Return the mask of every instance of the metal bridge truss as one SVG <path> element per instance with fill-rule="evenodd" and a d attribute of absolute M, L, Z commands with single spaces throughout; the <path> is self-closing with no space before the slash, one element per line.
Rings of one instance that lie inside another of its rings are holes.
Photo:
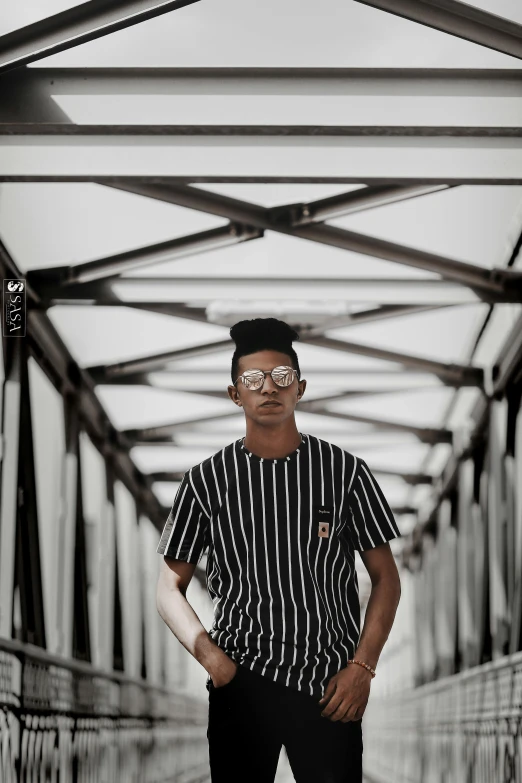
<path fill-rule="evenodd" d="M 433 279 L 314 278 L 298 284 L 329 299 L 345 295 L 355 304 L 378 299 L 378 304 L 300 330 L 303 344 L 395 363 L 403 370 L 404 386 L 418 372 L 456 390 L 467 386 L 481 391 L 468 431 L 334 411 L 331 402 L 376 390 L 348 391 L 303 402 L 301 409 L 333 421 L 365 424 L 377 433 L 408 433 L 425 445 L 452 444 L 452 458 L 439 479 L 424 471 L 376 470 L 377 475 L 394 474 L 410 485 L 432 484 L 437 499 L 429 513 L 420 517 L 401 554 L 416 609 L 416 688 L 372 703 L 368 711 L 367 770 L 375 781 L 468 780 L 477 783 L 522 783 L 521 719 L 522 627 L 522 427 L 519 413 L 522 391 L 522 321 L 520 317 L 493 367 L 451 363 L 329 336 L 332 329 L 419 313 L 474 302 L 488 303 L 490 316 L 497 306 L 522 303 L 522 273 L 515 268 L 522 242 L 516 239 L 503 266 L 490 269 L 340 228 L 329 220 L 465 185 L 522 185 L 522 133 L 519 125 L 426 124 L 421 115 L 409 125 L 287 124 L 75 124 L 54 99 L 62 95 L 120 95 L 225 96 L 476 96 L 486 104 L 494 96 L 522 98 L 522 70 L 315 68 L 27 68 L 47 56 L 190 4 L 193 0 L 89 2 L 0 37 L 0 182 L 90 182 L 221 218 L 227 225 L 75 265 L 35 269 L 27 274 L 28 338 L 3 340 L 2 457 L 0 512 L 0 763 L 7 780 L 72 779 L 206 781 L 206 706 L 180 693 L 186 659 L 175 650 L 154 610 L 154 542 L 168 512 L 153 492 L 154 481 L 179 481 L 180 471 L 140 473 L 128 454 L 135 444 L 175 443 L 179 433 L 196 430 L 203 418 L 126 431 L 115 430 L 95 395 L 95 384 L 151 384 L 150 372 L 172 372 L 177 361 L 231 350 L 230 341 L 222 340 L 80 370 L 45 313 L 52 305 L 119 306 L 207 323 L 204 304 L 217 295 L 269 297 L 275 282 L 261 278 L 136 278 L 124 274 L 159 262 L 262 239 L 265 231 L 433 273 Z M 368 5 L 522 59 L 522 26 L 456 0 L 360 0 Z M 212 186 L 230 183 L 326 183 L 364 186 L 319 200 L 267 207 L 214 192 Z M 197 373 L 186 373 L 185 392 L 217 398 L 221 392 L 195 384 Z M 23 276 L 4 244 L 0 256 L 3 278 Z M 164 299 L 140 298 L 139 288 L 151 281 L 164 287 Z M 401 648 L 388 648 L 382 662 L 400 667 Z M 45 399 L 51 412 L 47 424 L 37 416 L 37 399 Z M 54 505 L 45 499 L 41 476 L 53 483 Z M 280 293 L 291 292 L 295 278 L 280 278 Z M 416 507 L 395 506 L 395 514 L 417 513 Z M 63 450 L 55 447 L 56 425 L 63 434 Z M 101 565 L 87 561 L 89 547 Z"/>

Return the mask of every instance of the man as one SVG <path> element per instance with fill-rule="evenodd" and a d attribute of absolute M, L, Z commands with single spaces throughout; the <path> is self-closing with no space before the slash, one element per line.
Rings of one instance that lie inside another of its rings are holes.
<path fill-rule="evenodd" d="M 208 736 L 212 783 L 273 783 L 281 747 L 285 747 L 296 783 L 362 783 L 362 721 L 378 659 L 391 628 L 400 596 L 400 580 L 388 540 L 401 535 L 385 498 L 365 460 L 313 436 L 299 433 L 293 413 L 306 388 L 292 343 L 299 335 L 285 323 L 270 318 L 239 322 L 229 331 L 237 346 L 232 359 L 232 383 L 227 390 L 232 401 L 244 410 L 247 435 L 185 473 L 156 551 L 164 556 L 157 592 L 158 612 L 180 641 L 208 672 L 209 707 Z M 207 587 L 214 606 L 214 620 L 208 634 L 184 596 L 199 559 L 208 546 Z M 359 639 L 360 610 L 354 549 L 358 550 L 371 578 L 372 590 Z"/>

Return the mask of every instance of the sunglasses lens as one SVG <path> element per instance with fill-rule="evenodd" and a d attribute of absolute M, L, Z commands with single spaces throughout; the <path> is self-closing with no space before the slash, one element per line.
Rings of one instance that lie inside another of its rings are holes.
<path fill-rule="evenodd" d="M 257 372 L 245 372 L 242 377 L 243 383 L 246 388 L 251 390 L 255 390 L 259 389 L 263 385 L 264 379 L 264 374 Z"/>
<path fill-rule="evenodd" d="M 282 387 L 287 387 L 292 383 L 294 374 L 291 368 L 284 366 L 281 366 L 274 368 L 271 374 L 272 378 L 276 384 Z"/>

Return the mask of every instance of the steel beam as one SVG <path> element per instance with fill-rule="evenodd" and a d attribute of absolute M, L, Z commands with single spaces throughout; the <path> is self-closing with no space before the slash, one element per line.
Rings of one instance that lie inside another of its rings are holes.
<path fill-rule="evenodd" d="M 77 366 L 50 321 L 48 315 L 32 307 L 37 303 L 34 291 L 28 281 L 26 287 L 28 308 L 27 340 L 40 365 L 49 377 L 55 379 L 56 386 L 65 394 L 78 393 L 84 431 L 104 455 L 108 456 L 116 474 L 130 490 L 134 488 L 144 511 L 161 532 L 165 518 L 158 511 L 158 502 L 147 481 L 125 451 L 119 433 L 112 425 L 92 388 L 92 384 L 85 371 Z M 23 276 L 0 240 L 0 267 L 5 278 L 17 279 Z M 16 514 L 16 491 L 6 489 L 12 478 L 12 471 L 7 471 L 4 452 L 4 468 L 2 476 L 1 511 L 2 516 L 7 503 L 12 503 Z M 16 393 L 10 403 L 12 410 L 4 402 L 4 418 L 8 417 L 10 431 L 17 433 L 19 420 L 17 410 L 19 389 L 13 389 Z M 12 442 L 9 446 L 11 457 L 17 453 Z M 3 579 L 8 577 L 7 570 L 1 572 Z M 10 458 L 9 463 L 16 467 L 16 462 Z M 7 523 L 1 529 L 7 529 Z M 2 593 L 5 598 L 9 593 Z M 4 523 L 3 515 L 0 521 Z"/>
<path fill-rule="evenodd" d="M 443 384 L 449 386 L 478 388 L 483 389 L 484 383 L 484 374 L 482 368 L 467 365 L 449 364 L 443 363 L 417 356 L 375 348 L 371 346 L 356 344 L 338 340 L 330 340 L 324 337 L 324 343 L 302 340 L 302 342 L 314 344 L 327 348 L 390 361 L 394 361 L 413 371 L 420 372 L 437 377 Z M 386 393 L 396 393 L 402 390 L 398 386 L 386 388 L 382 386 L 378 388 L 360 388 L 322 396 L 305 402 L 310 405 L 316 405 L 320 403 L 337 401 L 365 395 L 372 395 Z M 193 388 L 184 390 L 196 394 L 213 396 L 219 398 L 227 399 L 226 391 Z M 421 386 L 407 386 L 402 391 L 420 390 Z M 351 373 L 347 369 L 346 376 Z M 428 385 L 431 390 L 434 385 Z"/>
<path fill-rule="evenodd" d="M 144 286 L 159 288 L 165 296 L 170 291 L 171 301 L 181 303 L 192 300 L 209 301 L 216 299 L 260 300 L 287 299 L 296 301 L 305 297 L 337 302 L 341 301 L 358 302 L 378 301 L 384 304 L 398 304 L 408 307 L 412 302 L 427 305 L 452 305 L 478 302 L 489 295 L 470 290 L 458 283 L 435 279 L 369 278 L 271 278 L 240 278 L 132 277 L 123 277 L 112 280 L 96 280 L 91 283 L 74 284 L 61 286 L 28 275 L 45 306 L 80 302 L 91 303 L 129 305 L 133 303 L 132 291 L 138 291 L 141 303 Z M 510 298 L 506 296 L 501 301 L 520 301 L 516 297 Z M 122 298 L 123 290 L 127 298 Z"/>
<path fill-rule="evenodd" d="M 151 378 L 152 371 L 131 374 L 109 378 L 103 375 L 103 370 L 99 371 L 98 377 L 101 381 L 92 380 L 109 385 L 137 385 L 152 386 L 169 391 L 187 391 L 195 393 L 202 392 L 198 387 L 190 385 L 193 379 L 197 379 L 203 376 L 218 376 L 223 379 L 223 371 L 211 370 L 183 369 L 183 377 L 188 388 L 173 385 L 173 386 L 157 384 Z M 399 370 L 368 370 L 364 368 L 351 368 L 347 369 L 331 368 L 320 369 L 316 368 L 308 369 L 304 375 L 309 383 L 320 382 L 324 376 L 332 376 L 338 379 L 336 383 L 362 375 L 382 377 L 381 383 L 385 384 L 390 377 L 399 377 L 409 379 L 419 376 L 423 378 L 427 374 L 404 367 Z M 167 378 L 171 375 L 179 376 L 179 371 L 162 370 L 161 376 Z M 399 387 L 389 386 L 386 391 L 391 393 L 397 391 Z M 414 385 L 407 388 L 411 391 L 424 387 Z M 217 390 L 205 392 L 213 395 L 223 393 Z M 359 391 L 358 387 L 353 391 Z M 369 391 L 373 392 L 370 386 Z"/>
<path fill-rule="evenodd" d="M 501 301 L 522 301 L 522 290 L 520 286 L 522 279 L 522 273 L 501 269 L 485 269 L 479 266 L 459 261 L 376 238 L 367 236 L 326 224 L 311 224 L 306 226 L 298 227 L 291 232 L 295 236 L 353 252 L 439 274 L 447 281 L 452 281 L 471 288 L 478 297 L 490 302 Z"/>
<path fill-rule="evenodd" d="M 494 391 L 494 395 L 506 395 L 506 385 L 517 375 L 522 364 L 522 314 L 519 314 L 510 333 L 504 343 L 496 360 L 493 373 Z"/>
<path fill-rule="evenodd" d="M 0 169 L 0 183 L 92 183 L 110 186 L 126 184 L 154 184 L 165 187 L 200 184 L 295 184 L 366 185 L 370 186 L 393 185 L 409 186 L 422 184 L 445 185 L 522 185 L 522 174 L 510 172 L 501 174 L 492 170 L 479 174 L 475 171 L 449 170 L 444 172 L 444 177 L 441 172 L 411 171 L 406 175 L 404 171 L 386 172 L 357 171 L 357 174 L 347 172 L 332 174 L 306 172 L 301 174 L 285 172 L 268 172 L 257 174 L 241 172 L 213 174 L 190 173 L 164 174 L 155 173 L 144 176 L 142 173 L 130 174 L 124 172 L 116 176 L 110 174 L 42 172 L 36 173 L 8 173 Z"/>
<path fill-rule="evenodd" d="M 21 401 L 21 371 L 22 359 L 21 352 L 22 346 L 19 340 L 4 340 L 7 361 L 3 373 L 2 424 L 1 428 L 2 446 L 2 468 L 0 482 L 0 591 L 2 598 L 0 605 L 0 637 L 11 638 L 13 621 L 13 606 L 16 553 L 16 543 L 19 495 L 18 483 Z"/>
<path fill-rule="evenodd" d="M 395 386 L 382 386 L 378 388 L 360 388 L 341 392 L 336 394 L 323 396 L 316 398 L 315 397 L 309 402 L 328 401 L 343 401 L 356 399 L 360 397 L 376 396 L 384 394 L 394 394 L 403 392 L 420 391 L 427 388 L 431 390 L 435 388 L 433 384 L 427 384 L 424 386 L 409 386 L 405 385 L 401 387 Z M 186 387 L 177 387 L 171 390 L 202 396 L 208 396 L 216 399 L 229 400 L 227 390 L 209 389 L 203 389 L 188 386 Z M 346 376 L 350 372 L 346 371 Z"/>
<path fill-rule="evenodd" d="M 7 94 L 20 91 L 28 86 L 46 96 L 57 95 L 156 95 L 179 96 L 187 95 L 206 96 L 219 94 L 229 96 L 320 96 L 475 97 L 522 97 L 522 71 L 514 69 L 390 68 L 275 67 L 198 67 L 194 68 L 172 67 L 124 67 L 42 68 L 24 69 L 5 76 L 2 82 Z M 4 117 L 4 110 L 0 108 L 0 117 Z"/>
<path fill-rule="evenodd" d="M 190 385 L 190 379 L 184 385 L 172 387 L 157 385 L 152 382 L 148 374 L 144 373 L 109 380 L 105 379 L 103 383 L 109 385 L 147 385 L 167 391 L 172 391 L 210 397 L 227 401 L 229 398 L 225 387 L 220 389 L 214 388 L 201 388 Z M 387 386 L 383 384 L 380 388 L 363 387 L 346 391 L 336 394 L 318 398 L 314 398 L 309 402 L 349 400 L 360 397 L 416 391 L 420 391 L 426 388 L 432 390 L 437 387 L 432 384 L 426 384 L 422 386 L 408 386 L 403 379 L 403 386 Z M 351 371 L 345 370 L 345 376 L 349 375 Z M 309 373 L 305 373 L 308 381 Z M 401 379 L 405 377 L 400 373 Z"/>
<path fill-rule="evenodd" d="M 264 230 L 236 224 L 231 224 L 222 227 L 182 237 L 80 264 L 62 267 L 44 268 L 31 271 L 31 277 L 36 287 L 38 278 L 48 283 L 51 278 L 58 287 L 95 281 L 104 278 L 118 279 L 120 275 L 128 271 L 159 263 L 181 259 L 192 255 L 226 247 L 263 236 Z"/>
<path fill-rule="evenodd" d="M 338 351 L 360 355 L 398 363 L 410 369 L 435 375 L 443 384 L 457 387 L 466 386 L 483 388 L 483 372 L 481 368 L 455 364 L 448 364 L 413 355 L 378 348 L 371 346 L 323 337 L 303 339 L 303 342 Z M 216 353 L 232 349 L 234 343 L 229 339 L 130 360 L 110 365 L 102 365 L 89 368 L 88 372 L 96 383 L 109 382 L 141 373 L 157 371 L 178 360 Z"/>
<path fill-rule="evenodd" d="M 452 305 L 383 305 L 363 310 L 359 310 L 347 316 L 334 317 L 323 322 L 320 326 L 300 329 L 300 334 L 304 337 L 319 335 L 326 331 L 363 323 L 367 323 L 444 308 Z M 185 304 L 154 300 L 126 302 L 114 298 L 107 301 L 89 301 L 75 300 L 75 304 L 93 306 L 125 306 L 139 310 L 153 312 L 174 317 L 208 323 L 205 309 L 200 307 L 193 307 Z M 45 309 L 46 305 L 41 302 L 32 306 L 36 309 L 38 307 Z"/>
<path fill-rule="evenodd" d="M 105 138 L 136 137 L 208 138 L 217 144 L 217 139 L 235 137 L 252 139 L 257 138 L 276 139 L 281 137 L 290 138 L 344 138 L 424 139 L 455 138 L 467 140 L 466 148 L 476 148 L 475 139 L 496 139 L 501 140 L 522 138 L 522 128 L 514 126 L 402 125 L 275 125 L 244 124 L 208 125 L 182 124 L 96 124 L 65 122 L 29 122 L 0 122 L 0 136 L 19 137 L 96 137 L 98 143 Z"/>
<path fill-rule="evenodd" d="M 371 323 L 377 321 L 439 309 L 439 310 L 451 305 L 383 305 L 353 312 L 348 315 L 329 318 L 323 322 L 319 326 L 300 328 L 299 332 L 302 339 L 309 336 L 321 335 L 326 331 L 350 326 L 363 323 Z M 134 302 L 127 305 L 135 308 L 167 315 L 208 323 L 205 308 L 191 307 L 181 304 L 155 301 L 157 302 Z M 100 305 L 96 301 L 94 305 Z M 115 305 L 112 301 L 109 305 Z"/>
<path fill-rule="evenodd" d="M 320 326 L 302 329 L 299 331 L 302 339 L 309 337 L 321 335 L 326 331 L 353 325 L 378 321 L 437 309 L 441 309 L 451 305 L 382 305 L 377 307 L 373 307 L 351 313 L 349 317 L 336 317 L 323 322 Z"/>
<path fill-rule="evenodd" d="M 405 423 L 379 419 L 373 417 L 329 410 L 322 403 L 306 402 L 304 401 L 300 403 L 300 410 L 318 415 L 344 420 L 374 425 L 377 429 L 406 432 L 415 435 L 421 442 L 430 444 L 441 443 L 452 443 L 452 431 L 442 428 L 430 428 L 420 427 Z"/>
<path fill-rule="evenodd" d="M 416 185 L 414 186 L 383 186 L 365 187 L 347 193 L 326 198 L 312 202 L 286 206 L 285 210 L 291 211 L 292 217 L 292 226 L 297 226 L 326 221 L 342 217 L 351 214 L 396 203 L 445 190 L 453 186 L 443 185 Z"/>
<path fill-rule="evenodd" d="M 317 381 L 323 375 L 329 375 L 338 376 L 343 378 L 360 375 L 377 376 L 397 376 L 406 374 L 408 376 L 423 375 L 424 373 L 406 368 L 398 370 L 385 368 L 377 369 L 362 367 L 356 367 L 342 368 L 338 367 L 313 367 L 309 368 L 306 374 L 307 379 L 312 374 L 317 374 Z M 206 376 L 214 374 L 220 374 L 221 371 L 210 369 L 188 368 L 183 370 L 183 376 L 188 378 Z M 169 371 L 166 371 L 167 376 Z"/>
<path fill-rule="evenodd" d="M 357 0 L 357 2 L 379 9 L 452 35 L 518 58 L 522 58 L 522 25 L 457 0 Z"/>
<path fill-rule="evenodd" d="M 99 182 L 112 188 L 149 198 L 226 218 L 232 221 L 236 221 L 264 228 L 271 228 L 270 213 L 268 209 L 253 203 L 187 185 L 156 184 L 152 182 L 135 182 L 131 180 L 121 181 L 115 178 L 111 181 Z"/>
<path fill-rule="evenodd" d="M 472 288 L 478 296 L 486 301 L 522 301 L 521 273 L 503 269 L 488 269 L 412 248 L 321 223 L 295 227 L 291 225 L 293 217 L 292 210 L 279 207 L 271 210 L 253 204 L 188 186 L 169 186 L 126 182 L 111 186 L 130 192 L 246 223 L 266 229 L 273 230 L 323 244 L 437 273 L 450 280 Z"/>
<path fill-rule="evenodd" d="M 0 73 L 12 69 L 95 39 L 196 2 L 196 0 L 113 0 L 109 3 L 104 0 L 90 0 L 49 17 L 43 19 L 0 37 Z"/>
<path fill-rule="evenodd" d="M 208 324 L 205 309 L 197 307 L 191 307 L 185 304 L 148 302 L 124 304 L 138 310 L 147 311 L 200 322 Z M 99 305 L 96 301 L 94 304 Z"/>
<path fill-rule="evenodd" d="M 228 339 L 207 344 L 180 349 L 174 351 L 143 357 L 109 365 L 92 366 L 87 370 L 96 382 L 101 383 L 106 379 L 117 378 L 136 373 L 158 370 L 175 361 L 214 353 L 230 349 L 233 343 Z"/>
<path fill-rule="evenodd" d="M 286 182 L 290 178 L 348 181 L 358 183 L 374 180 L 399 182 L 411 178 L 426 182 L 434 180 L 445 183 L 460 179 L 515 182 L 522 179 L 522 139 L 506 137 L 439 137 L 377 136 L 246 136 L 234 138 L 215 135 L 201 136 L 136 136 L 132 138 L 112 136 L 58 137 L 30 136 L 0 136 L 0 176 L 33 178 L 42 177 L 93 177 L 97 178 L 140 177 L 146 172 L 150 178 L 172 177 L 191 182 L 220 178 L 266 181 L 274 177 Z"/>
<path fill-rule="evenodd" d="M 78 545 L 76 538 L 77 524 L 78 464 L 78 445 L 79 421 L 78 399 L 75 402 L 67 400 L 65 404 L 65 436 L 66 444 L 63 469 L 61 507 L 63 512 L 58 516 L 56 550 L 54 566 L 56 577 L 56 591 L 57 605 L 56 609 L 57 631 L 57 653 L 66 658 L 73 657 L 73 636 L 75 605 L 75 556 Z"/>
<path fill-rule="evenodd" d="M 237 410 L 231 412 L 215 414 L 153 427 L 136 429 L 130 429 L 122 431 L 121 436 L 130 448 L 138 444 L 157 443 L 172 443 L 172 436 L 176 430 L 181 429 L 188 428 L 209 422 L 228 418 L 241 416 L 241 411 Z"/>
<path fill-rule="evenodd" d="M 399 363 L 416 370 L 434 374 L 446 385 L 458 387 L 467 386 L 483 388 L 484 376 L 482 368 L 467 365 L 451 364 L 436 361 L 419 356 L 414 356 L 366 345 L 320 336 L 304 339 L 306 343 L 329 349 L 344 351 L 388 361 Z"/>
<path fill-rule="evenodd" d="M 327 417 L 372 425 L 379 430 L 409 433 L 417 437 L 422 443 L 452 443 L 452 431 L 442 428 L 425 428 L 401 422 L 390 421 L 367 416 L 331 411 L 321 403 L 301 402 L 299 410 Z M 170 442 L 176 430 L 189 428 L 206 422 L 241 416 L 241 412 L 236 410 L 229 413 L 220 413 L 185 421 L 178 421 L 155 427 L 125 430 L 122 434 L 129 446 L 141 443 Z"/>

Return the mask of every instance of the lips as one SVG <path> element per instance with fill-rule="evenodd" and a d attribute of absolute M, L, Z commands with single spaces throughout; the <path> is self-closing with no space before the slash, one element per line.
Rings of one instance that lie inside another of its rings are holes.
<path fill-rule="evenodd" d="M 281 403 L 277 402 L 264 402 L 266 403 L 262 403 L 260 407 L 280 407 L 281 405 Z"/>

